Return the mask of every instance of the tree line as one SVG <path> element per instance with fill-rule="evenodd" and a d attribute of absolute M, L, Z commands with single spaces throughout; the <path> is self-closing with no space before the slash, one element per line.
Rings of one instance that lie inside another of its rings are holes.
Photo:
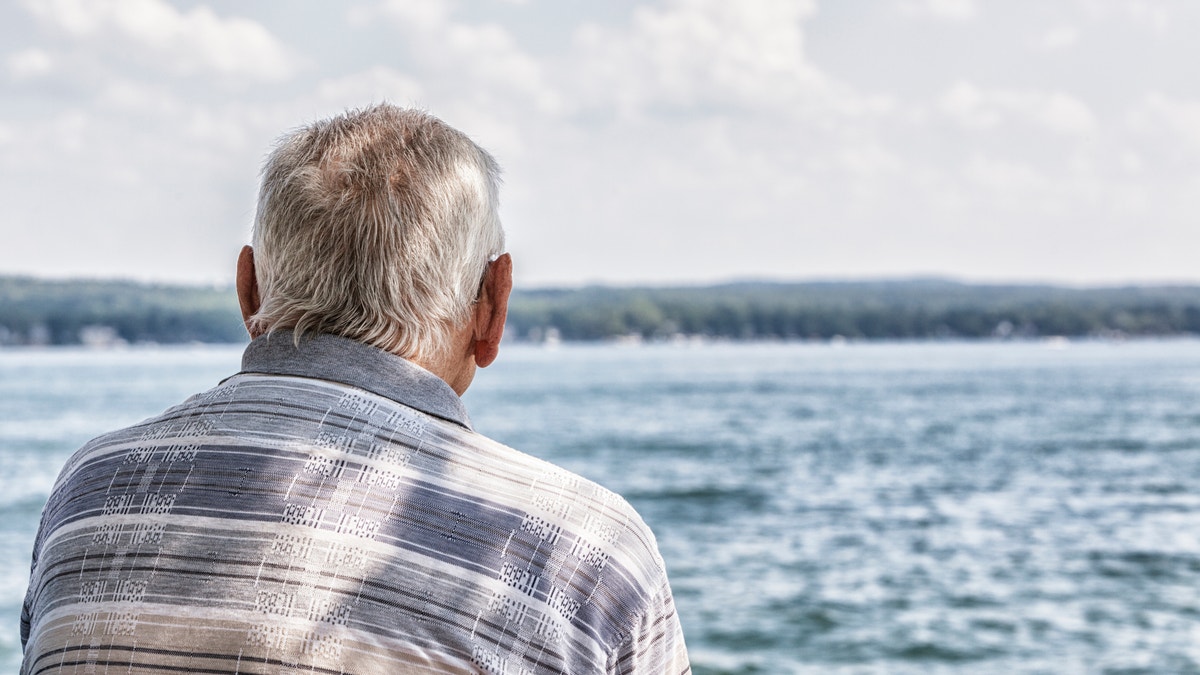
<path fill-rule="evenodd" d="M 691 287 L 637 288 L 600 287 L 518 290 L 511 300 L 507 336 L 519 340 L 543 340 L 552 335 L 564 340 L 603 340 L 627 336 L 651 340 L 693 336 L 732 340 L 855 339 L 1031 338 L 1042 336 L 1154 336 L 1200 334 L 1200 286 L 1138 286 L 1081 289 L 1041 285 L 973 285 L 933 279 L 883 282 L 736 283 Z M 246 340 L 233 288 L 148 284 L 125 281 L 54 281 L 20 277 L 0 277 L 0 344 L 77 344 L 90 341 L 138 343 L 238 343 Z"/>
<path fill-rule="evenodd" d="M 1043 336 L 1152 336 L 1200 334 L 1200 287 L 1172 286 L 1077 289 L 1041 285 L 972 285 L 932 279 L 884 282 L 746 283 L 699 287 L 618 289 L 597 287 L 584 289 L 529 291 L 514 299 L 508 328 L 523 337 L 542 335 L 551 328 L 564 340 L 595 340 L 618 336 L 636 336 L 647 339 L 697 335 L 727 339 L 827 339 L 838 336 L 853 339 L 1028 338 Z"/>
<path fill-rule="evenodd" d="M 0 277 L 0 344 L 34 344 L 61 345 L 80 344 L 90 335 L 130 343 L 228 343 L 245 341 L 245 334 L 233 289 L 229 287 L 208 287 L 138 283 L 130 281 L 46 280 L 23 277 Z"/>

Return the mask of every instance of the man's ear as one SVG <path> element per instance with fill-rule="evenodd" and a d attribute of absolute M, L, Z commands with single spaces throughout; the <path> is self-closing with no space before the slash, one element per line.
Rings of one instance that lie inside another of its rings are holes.
<path fill-rule="evenodd" d="M 252 340 L 257 338 L 261 332 L 252 330 L 249 319 L 261 308 L 252 247 L 248 245 L 242 248 L 237 262 L 236 281 L 236 288 L 243 320 Z"/>
<path fill-rule="evenodd" d="M 497 358 L 507 316 L 508 301 L 512 290 L 512 265 L 511 256 L 506 253 L 489 263 L 484 279 L 481 295 L 474 308 L 474 359 L 477 366 L 486 368 Z"/>

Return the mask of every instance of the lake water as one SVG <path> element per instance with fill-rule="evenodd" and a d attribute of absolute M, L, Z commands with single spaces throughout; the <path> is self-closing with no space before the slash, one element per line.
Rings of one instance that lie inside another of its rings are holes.
<path fill-rule="evenodd" d="M 578 472 L 626 495 L 654 528 L 669 569 L 696 673 L 1104 673 L 1200 673 L 1200 340 L 1109 343 L 778 344 L 620 347 L 615 346 L 507 347 L 496 365 L 480 373 L 466 399 L 477 430 Z M 149 416 L 237 370 L 240 348 L 0 351 L 0 615 L 0 671 L 15 671 L 20 651 L 17 622 L 37 515 L 62 461 L 89 436 Z"/>

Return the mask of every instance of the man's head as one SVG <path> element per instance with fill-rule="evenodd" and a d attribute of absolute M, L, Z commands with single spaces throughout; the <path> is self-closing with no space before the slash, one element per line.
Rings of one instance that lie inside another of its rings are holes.
<path fill-rule="evenodd" d="M 243 309 L 252 336 L 287 327 L 301 333 L 326 332 L 354 339 L 426 364 L 456 357 L 456 333 L 471 321 L 493 261 L 504 252 L 504 234 L 498 218 L 498 166 L 492 157 L 463 134 L 426 113 L 382 104 L 307 125 L 283 137 L 264 167 L 253 239 L 253 255 L 247 250 L 256 286 L 252 303 L 243 298 Z M 500 263 L 509 270 L 507 255 Z"/>

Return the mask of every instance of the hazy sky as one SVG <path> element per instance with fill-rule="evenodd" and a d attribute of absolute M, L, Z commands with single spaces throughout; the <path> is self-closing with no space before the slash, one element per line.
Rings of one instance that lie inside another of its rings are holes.
<path fill-rule="evenodd" d="M 248 240 L 259 164 L 278 133 L 305 121 L 380 100 L 421 106 L 462 129 L 495 154 L 505 169 L 503 212 L 520 284 L 706 282 L 742 278 L 810 279 L 936 275 L 976 281 L 1200 282 L 1200 1 L 1180 0 L 392 0 L 373 2 L 97 0 L 0 0 L 0 273 L 214 282 L 230 280 L 237 249 Z"/>

